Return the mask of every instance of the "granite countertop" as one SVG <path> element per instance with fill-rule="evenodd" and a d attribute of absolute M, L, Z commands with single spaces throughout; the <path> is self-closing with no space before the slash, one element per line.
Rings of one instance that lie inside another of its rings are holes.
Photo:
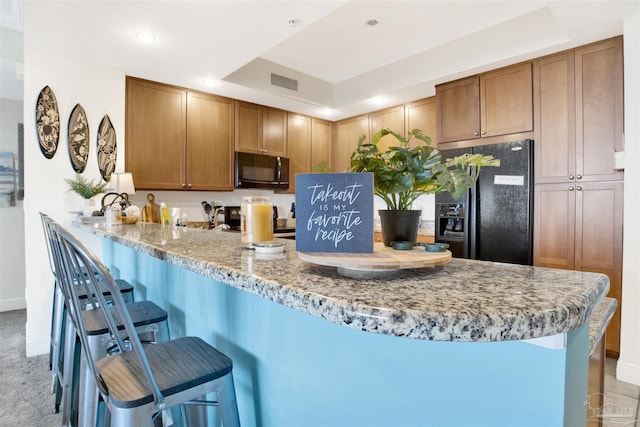
<path fill-rule="evenodd" d="M 589 354 L 592 354 L 597 344 L 603 336 L 607 327 L 617 307 L 617 300 L 614 298 L 604 298 L 602 302 L 595 308 L 590 318 L 590 349 Z"/>
<path fill-rule="evenodd" d="M 454 258 L 449 264 L 440 267 L 396 271 L 391 277 L 372 279 L 351 279 L 340 276 L 335 268 L 311 264 L 300 260 L 295 250 L 295 241 L 285 240 L 285 253 L 273 255 L 260 254 L 242 247 L 239 233 L 170 227 L 140 222 L 134 225 L 108 227 L 76 223 L 79 228 L 209 278 L 257 295 L 300 311 L 344 326 L 370 332 L 427 340 L 450 341 L 495 341 L 528 339 L 568 332 L 584 325 L 609 290 L 609 279 L 603 274 L 552 269 Z"/>

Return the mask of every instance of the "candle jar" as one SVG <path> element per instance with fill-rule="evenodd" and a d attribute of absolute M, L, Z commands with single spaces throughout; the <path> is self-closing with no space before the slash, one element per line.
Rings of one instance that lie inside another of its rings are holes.
<path fill-rule="evenodd" d="M 273 240 L 273 207 L 270 198 L 266 196 L 247 196 L 242 199 L 240 212 L 241 232 L 241 241 L 244 243 L 253 243 Z"/>

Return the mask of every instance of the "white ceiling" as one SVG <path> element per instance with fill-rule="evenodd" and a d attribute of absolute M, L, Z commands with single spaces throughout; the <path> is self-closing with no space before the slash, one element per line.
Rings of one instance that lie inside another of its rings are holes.
<path fill-rule="evenodd" d="M 24 45 L 117 67 L 130 75 L 200 90 L 334 120 L 433 95 L 436 84 L 621 34 L 624 19 L 638 14 L 639 1 L 319 1 L 126 1 L 88 0 L 82 1 L 24 0 Z M 273 86 L 269 79 L 272 72 L 298 81 L 298 92 Z M 21 6 L 7 6 L 8 0 L 0 0 L 3 27 L 11 27 L 11 14 L 22 13 Z M 141 45 L 134 36 L 142 30 L 156 35 L 156 41 L 149 45 Z M 205 78 L 218 81 L 214 88 L 203 85 Z M 375 26 L 365 25 L 371 18 L 380 22 Z M 293 18 L 300 23 L 296 26 L 288 24 Z M 382 103 L 372 104 L 374 97 Z"/>

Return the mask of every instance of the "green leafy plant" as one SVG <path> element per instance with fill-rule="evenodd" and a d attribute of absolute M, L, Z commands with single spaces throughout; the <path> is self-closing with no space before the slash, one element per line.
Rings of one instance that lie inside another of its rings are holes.
<path fill-rule="evenodd" d="M 89 199 L 96 195 L 104 192 L 107 186 L 107 183 L 96 183 L 92 180 L 90 181 L 86 178 L 77 173 L 74 179 L 65 179 L 65 182 L 69 185 L 68 191 L 73 191 L 78 194 L 85 199 Z"/>
<path fill-rule="evenodd" d="M 467 153 L 442 162 L 442 153 L 430 145 L 432 139 L 417 128 L 409 132 L 406 138 L 398 133 L 387 128 L 383 128 L 371 138 L 371 142 L 365 142 L 366 136 L 362 136 L 359 140 L 358 146 L 351 156 L 351 172 L 372 172 L 374 177 L 374 194 L 383 199 L 389 210 L 410 210 L 414 201 L 422 195 L 449 192 L 456 200 L 474 185 L 482 167 L 498 167 L 501 161 L 491 156 Z M 378 142 L 386 135 L 392 135 L 399 142 L 399 146 L 392 146 L 386 151 L 379 151 Z M 414 138 L 422 142 L 410 147 L 410 141 Z"/>
<path fill-rule="evenodd" d="M 315 173 L 329 173 L 332 171 L 327 161 L 324 160 L 313 166 L 312 171 Z"/>

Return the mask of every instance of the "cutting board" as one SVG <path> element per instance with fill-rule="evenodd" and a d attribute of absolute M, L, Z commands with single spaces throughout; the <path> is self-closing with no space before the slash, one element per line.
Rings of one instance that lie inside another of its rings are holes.
<path fill-rule="evenodd" d="M 390 247 L 386 247 L 383 243 L 375 242 L 373 253 L 331 253 L 309 252 L 298 252 L 299 257 L 303 260 L 312 263 L 327 266 L 338 267 L 338 272 L 342 274 L 352 271 L 375 272 L 380 272 L 429 267 L 434 267 L 449 263 L 452 257 L 451 251 L 439 252 L 427 252 L 421 247 L 416 247 L 411 250 L 396 250 Z"/>

